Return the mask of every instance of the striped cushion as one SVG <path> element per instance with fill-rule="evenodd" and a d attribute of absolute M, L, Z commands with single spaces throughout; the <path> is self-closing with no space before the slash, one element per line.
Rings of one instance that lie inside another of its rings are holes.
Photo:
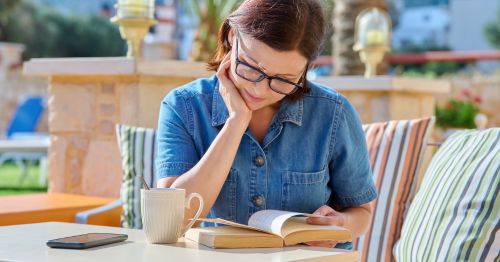
<path fill-rule="evenodd" d="M 391 250 L 394 243 L 398 240 L 403 219 L 410 199 L 417 183 L 417 175 L 429 134 L 433 128 L 434 118 L 423 118 L 412 120 L 403 120 L 369 124 L 363 126 L 367 142 L 371 166 L 379 195 L 375 203 L 373 219 L 369 231 L 353 243 L 353 247 L 359 251 L 363 261 L 393 261 Z"/>
<path fill-rule="evenodd" d="M 142 229 L 142 221 L 140 203 L 140 189 L 143 187 L 142 176 L 151 188 L 156 183 L 154 173 L 154 160 L 156 153 L 155 147 L 156 143 L 156 130 L 152 129 L 137 127 L 132 127 L 124 125 L 117 125 L 116 128 L 118 143 L 122 160 L 123 180 L 121 190 L 121 198 L 123 202 L 123 209 L 121 219 L 122 227 Z"/>
<path fill-rule="evenodd" d="M 500 261 L 500 155 L 500 127 L 483 131 L 469 130 L 457 133 L 448 138 L 433 158 L 418 192 L 409 210 L 402 229 L 401 238 L 394 248 L 394 254 L 398 261 Z"/>

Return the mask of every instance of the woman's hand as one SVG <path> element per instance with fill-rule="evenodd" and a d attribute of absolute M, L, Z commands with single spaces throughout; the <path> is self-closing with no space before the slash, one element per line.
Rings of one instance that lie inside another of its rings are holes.
<path fill-rule="evenodd" d="M 223 59 L 217 71 L 216 75 L 219 80 L 219 91 L 227 107 L 230 118 L 234 118 L 248 125 L 252 116 L 252 111 L 248 107 L 233 82 L 228 76 L 230 68 L 231 62 L 230 55 L 230 51 Z"/>
<path fill-rule="evenodd" d="M 326 205 L 323 205 L 312 214 L 316 216 L 307 217 L 307 221 L 309 224 L 320 225 L 334 225 L 343 227 L 346 223 L 346 216 L 343 214 Z M 304 243 L 310 246 L 326 247 L 330 248 L 335 247 L 339 243 L 344 243 L 340 242 L 331 240 L 323 240 L 319 241 L 314 241 L 306 242 Z"/>

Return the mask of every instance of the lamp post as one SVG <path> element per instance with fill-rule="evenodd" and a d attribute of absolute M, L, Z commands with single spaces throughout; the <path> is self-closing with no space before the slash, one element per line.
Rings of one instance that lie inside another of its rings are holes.
<path fill-rule="evenodd" d="M 359 52 L 361 60 L 365 65 L 365 72 L 364 76 L 368 78 L 376 75 L 377 65 L 383 60 L 384 54 L 390 50 L 391 29 L 392 25 L 390 18 L 386 12 L 377 8 L 371 8 L 361 12 L 356 18 L 355 29 L 355 43 L 353 47 L 354 50 Z"/>
<path fill-rule="evenodd" d="M 122 38 L 127 41 L 128 48 L 127 57 L 132 58 L 141 58 L 141 52 L 140 47 L 143 39 L 148 32 L 150 26 L 156 24 L 157 22 L 154 18 L 154 0 L 118 0 L 118 2 L 115 6 L 117 10 L 116 16 L 111 18 L 111 22 L 118 24 Z"/>

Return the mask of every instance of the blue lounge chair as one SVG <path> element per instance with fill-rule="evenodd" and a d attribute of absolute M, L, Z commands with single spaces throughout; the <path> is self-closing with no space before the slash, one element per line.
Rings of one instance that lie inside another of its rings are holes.
<path fill-rule="evenodd" d="M 48 140 L 49 138 L 48 134 L 38 133 L 36 131 L 39 121 L 46 107 L 45 105 L 44 98 L 40 96 L 30 96 L 25 99 L 18 107 L 15 112 L 11 121 L 8 125 L 5 135 L 5 139 L 10 141 L 31 140 Z M 22 184 L 28 175 L 29 166 L 35 161 L 41 161 L 41 168 L 45 168 L 46 158 L 46 153 L 36 152 L 7 152 L 0 155 L 0 166 L 7 161 L 12 160 L 21 170 L 22 174 L 19 183 Z M 40 170 L 40 182 L 44 182 L 46 175 L 46 170 Z"/>

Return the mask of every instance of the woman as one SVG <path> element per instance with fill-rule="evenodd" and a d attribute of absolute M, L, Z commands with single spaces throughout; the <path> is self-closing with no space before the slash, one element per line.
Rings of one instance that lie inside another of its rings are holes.
<path fill-rule="evenodd" d="M 217 73 L 210 78 L 196 80 L 171 92 L 162 102 L 158 130 L 158 153 L 156 164 L 158 187 L 174 187 L 200 193 L 206 202 L 201 216 L 218 217 L 246 224 L 253 213 L 265 209 L 277 209 L 318 214 L 322 216 L 308 219 L 310 224 L 333 224 L 349 228 L 355 238 L 365 232 L 371 219 L 372 209 L 369 203 L 377 196 L 370 169 L 364 134 L 356 112 L 345 98 L 329 88 L 306 81 L 306 73 L 312 61 L 317 57 L 324 34 L 324 17 L 320 3 L 313 0 L 247 0 L 225 20 L 220 30 L 218 48 L 208 67 Z M 350 243 L 338 244 L 333 241 L 307 242 L 314 246 L 350 248 Z M 186 213 L 187 218 L 192 217 L 196 207 Z"/>

